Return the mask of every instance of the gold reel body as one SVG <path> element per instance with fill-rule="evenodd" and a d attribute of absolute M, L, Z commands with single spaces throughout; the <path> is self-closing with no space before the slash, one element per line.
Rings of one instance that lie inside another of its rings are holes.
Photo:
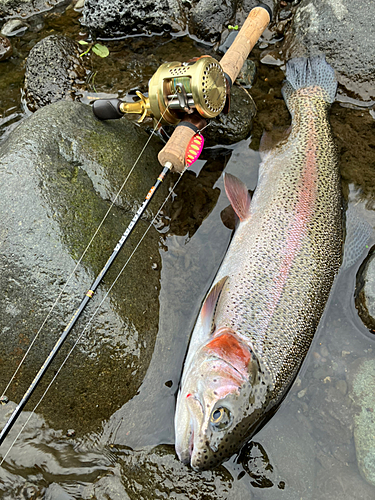
<path fill-rule="evenodd" d="M 223 110 L 227 97 L 226 80 L 223 70 L 218 62 L 210 56 L 204 56 L 189 63 L 171 62 L 161 65 L 151 79 L 149 85 L 149 98 L 150 114 L 159 120 L 163 116 L 163 123 L 178 124 L 184 114 L 197 110 L 200 115 L 205 118 L 212 118 L 216 116 Z"/>

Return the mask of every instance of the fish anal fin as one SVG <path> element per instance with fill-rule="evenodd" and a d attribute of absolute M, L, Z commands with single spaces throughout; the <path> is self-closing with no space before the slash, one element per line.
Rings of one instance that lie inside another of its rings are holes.
<path fill-rule="evenodd" d="M 243 221 L 249 217 L 250 207 L 250 203 L 251 199 L 247 188 L 245 184 L 232 174 L 226 173 L 224 175 L 224 184 L 226 193 L 229 200 L 235 212 L 241 221 Z"/>
<path fill-rule="evenodd" d="M 214 316 L 218 300 L 225 284 L 229 276 L 225 276 L 214 285 L 207 296 L 201 310 L 201 318 L 204 326 L 204 330 L 208 333 L 211 333 L 214 322 Z"/>

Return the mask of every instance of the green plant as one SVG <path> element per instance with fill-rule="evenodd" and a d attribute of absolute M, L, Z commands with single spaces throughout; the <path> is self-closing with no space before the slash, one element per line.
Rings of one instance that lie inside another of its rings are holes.
<path fill-rule="evenodd" d="M 238 25 L 232 26 L 233 25 L 228 25 L 228 29 L 231 30 L 238 30 L 239 26 L 238 28 Z"/>
<path fill-rule="evenodd" d="M 80 54 L 80 58 L 81 57 L 87 54 L 88 54 L 91 49 L 97 55 L 103 58 L 107 57 L 109 54 L 109 49 L 104 45 L 97 43 L 90 43 L 83 40 L 81 40 L 78 42 L 81 46 L 82 45 L 88 46 L 87 50 Z"/>

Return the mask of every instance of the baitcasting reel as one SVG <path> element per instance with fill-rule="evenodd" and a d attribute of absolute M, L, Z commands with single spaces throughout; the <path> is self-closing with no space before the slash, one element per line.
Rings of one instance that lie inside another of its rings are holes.
<path fill-rule="evenodd" d="M 240 71 L 245 60 L 272 18 L 272 9 L 262 2 L 250 11 L 249 15 L 230 48 L 219 62 L 210 56 L 203 56 L 185 63 L 171 62 L 161 65 L 149 82 L 149 97 L 145 97 L 140 91 L 136 92 L 139 98 L 137 102 L 126 103 L 118 99 L 106 99 L 94 101 L 93 106 L 93 112 L 99 119 L 104 120 L 120 118 L 127 113 L 141 114 L 139 123 L 147 116 L 153 117 L 162 124 L 176 125 L 175 130 L 158 156 L 159 162 L 164 166 L 168 164 L 174 171 L 182 173 L 187 164 L 185 155 L 190 140 L 204 128 L 207 120 L 215 117 L 224 111 L 229 109 L 229 101 L 230 89 Z"/>
<path fill-rule="evenodd" d="M 133 103 L 128 103 L 113 99 L 109 100 L 114 107 L 107 110 L 108 100 L 95 100 L 93 105 L 95 115 L 102 119 L 117 118 L 119 114 L 133 113 L 142 115 L 138 121 L 142 122 L 146 116 L 151 116 L 165 124 L 176 125 L 181 121 L 185 113 L 191 114 L 196 110 L 203 118 L 210 119 L 221 113 L 225 105 L 227 96 L 227 84 L 225 74 L 220 64 L 213 58 L 209 56 L 203 56 L 192 61 L 183 63 L 179 62 L 169 62 L 161 65 L 149 82 L 149 98 L 145 97 L 140 91 L 136 92 L 140 100 Z M 113 115 L 113 108 L 117 109 L 115 115 Z"/>

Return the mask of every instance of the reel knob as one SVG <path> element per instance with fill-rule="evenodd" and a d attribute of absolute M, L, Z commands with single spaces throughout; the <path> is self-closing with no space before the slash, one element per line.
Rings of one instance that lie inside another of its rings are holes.
<path fill-rule="evenodd" d="M 96 117 L 101 120 L 106 120 L 122 118 L 123 114 L 120 109 L 122 103 L 119 99 L 113 98 L 115 99 L 99 99 L 94 101 L 92 106 L 93 112 Z"/>

